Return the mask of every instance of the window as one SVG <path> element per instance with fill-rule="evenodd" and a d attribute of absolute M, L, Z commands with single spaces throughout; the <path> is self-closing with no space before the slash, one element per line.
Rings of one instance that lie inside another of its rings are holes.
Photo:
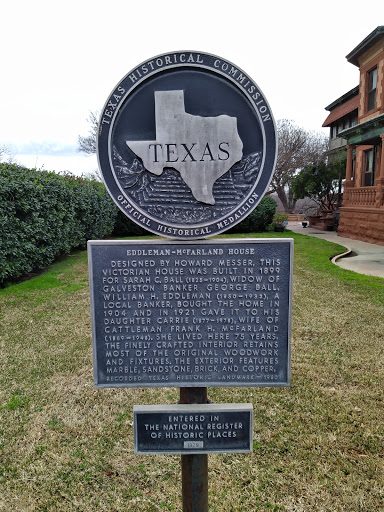
<path fill-rule="evenodd" d="M 368 74 L 368 102 L 367 111 L 373 110 L 375 108 L 376 100 L 376 96 L 377 74 L 377 68 L 373 68 Z"/>
<path fill-rule="evenodd" d="M 372 186 L 374 185 L 375 163 L 375 153 L 374 148 L 373 148 L 364 152 L 365 156 L 365 167 L 364 178 L 363 176 L 364 181 L 363 186 Z"/>
<path fill-rule="evenodd" d="M 355 177 L 356 163 L 356 148 L 354 148 L 352 152 L 352 166 L 351 181 L 355 181 Z"/>

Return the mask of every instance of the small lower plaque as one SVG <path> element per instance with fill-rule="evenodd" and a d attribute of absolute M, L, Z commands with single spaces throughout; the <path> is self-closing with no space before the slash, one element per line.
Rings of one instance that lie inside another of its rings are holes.
<path fill-rule="evenodd" d="M 218 453 L 251 453 L 253 446 L 253 409 L 252 404 L 199 404 L 195 405 L 144 405 L 134 406 L 134 452 L 139 455 L 150 454 L 195 454 Z"/>

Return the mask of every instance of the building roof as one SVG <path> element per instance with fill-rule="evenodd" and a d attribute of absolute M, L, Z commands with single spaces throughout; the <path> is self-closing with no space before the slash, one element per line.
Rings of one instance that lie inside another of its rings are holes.
<path fill-rule="evenodd" d="M 384 37 L 384 26 L 379 26 L 374 30 L 347 55 L 346 58 L 350 63 L 355 65 L 355 66 L 359 67 L 358 59 L 362 55 L 379 40 Z"/>
<path fill-rule="evenodd" d="M 359 96 L 355 95 L 347 101 L 332 109 L 330 113 L 324 122 L 322 126 L 326 127 L 330 125 L 337 120 L 343 117 L 349 113 L 353 111 L 358 109 L 359 100 Z"/>
<path fill-rule="evenodd" d="M 331 111 L 338 106 L 344 103 L 351 98 L 358 95 L 359 93 L 359 86 L 357 86 L 332 102 L 331 104 L 324 108 L 326 109 L 324 110 Z"/>

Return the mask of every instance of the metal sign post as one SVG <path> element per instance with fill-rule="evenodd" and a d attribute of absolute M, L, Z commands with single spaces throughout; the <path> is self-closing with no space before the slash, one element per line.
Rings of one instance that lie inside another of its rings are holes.
<path fill-rule="evenodd" d="M 183 512 L 208 512 L 208 455 L 202 454 L 181 455 L 182 477 L 182 486 Z M 204 404 L 208 403 L 207 394 L 207 387 L 202 388 L 180 388 L 180 404 Z"/>
<path fill-rule="evenodd" d="M 98 129 L 97 151 L 100 170 L 109 194 L 126 216 L 150 232 L 173 240 L 89 241 L 89 258 L 95 387 L 180 387 L 180 406 L 134 406 L 135 453 L 181 453 L 183 512 L 208 512 L 208 453 L 252 452 L 252 404 L 208 404 L 207 387 L 290 386 L 290 341 L 293 241 L 272 239 L 202 240 L 226 231 L 245 219 L 258 204 L 268 189 L 274 172 L 277 153 L 276 128 L 268 102 L 257 84 L 240 68 L 223 58 L 201 52 L 177 51 L 151 58 L 130 71 L 113 89 L 103 108 Z"/>

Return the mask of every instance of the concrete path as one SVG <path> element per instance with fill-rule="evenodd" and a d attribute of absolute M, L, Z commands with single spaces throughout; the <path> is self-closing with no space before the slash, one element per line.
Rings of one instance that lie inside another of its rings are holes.
<path fill-rule="evenodd" d="M 324 239 L 328 241 L 336 243 L 345 247 L 346 251 L 340 255 L 334 257 L 332 261 L 339 266 L 345 269 L 354 271 L 361 274 L 377 276 L 384 278 L 384 246 L 373 244 L 339 236 L 336 231 L 324 231 L 313 228 L 303 228 L 301 222 L 289 222 L 287 228 L 297 233 Z"/>

